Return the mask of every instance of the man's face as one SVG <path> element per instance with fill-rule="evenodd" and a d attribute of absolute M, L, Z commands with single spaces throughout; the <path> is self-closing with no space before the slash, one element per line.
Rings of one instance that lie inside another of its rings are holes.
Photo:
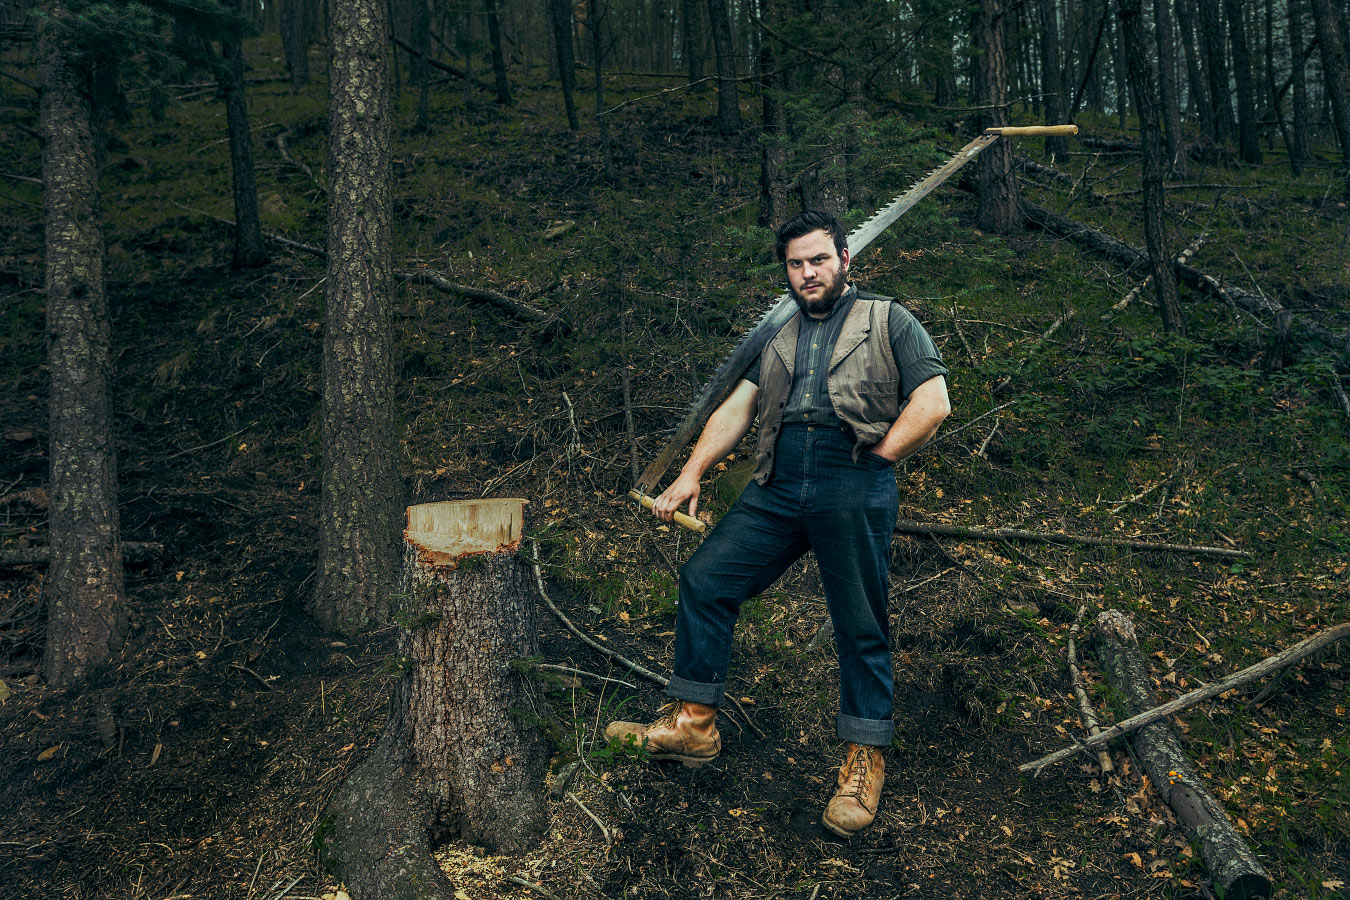
<path fill-rule="evenodd" d="M 822 317 L 830 312 L 846 289 L 849 259 L 848 249 L 836 253 L 833 239 L 826 231 L 819 229 L 787 242 L 785 264 L 791 293 L 803 312 L 814 317 Z"/>

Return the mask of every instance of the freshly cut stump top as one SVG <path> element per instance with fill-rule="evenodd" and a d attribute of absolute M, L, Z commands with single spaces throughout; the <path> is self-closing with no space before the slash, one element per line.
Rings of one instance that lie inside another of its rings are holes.
<path fill-rule="evenodd" d="M 405 537 L 410 544 L 417 547 L 424 562 L 433 565 L 455 565 L 461 557 L 485 553 L 514 552 L 518 550 L 522 533 L 524 505 L 529 501 L 521 498 L 499 498 L 496 499 L 435 502 L 408 507 Z"/>

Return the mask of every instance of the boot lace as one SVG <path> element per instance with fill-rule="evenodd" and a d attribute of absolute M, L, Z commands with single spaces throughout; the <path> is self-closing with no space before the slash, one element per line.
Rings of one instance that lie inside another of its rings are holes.
<path fill-rule="evenodd" d="M 853 755 L 850 769 L 847 777 L 845 793 L 859 797 L 866 797 L 869 790 L 873 772 L 872 761 L 872 754 L 868 748 L 860 746 Z M 843 765 L 850 765 L 847 757 Z"/>
<path fill-rule="evenodd" d="M 664 726 L 673 728 L 675 726 L 683 706 L 683 701 L 677 699 L 669 702 L 662 706 L 658 712 L 658 716 L 648 727 L 654 729 Z"/>

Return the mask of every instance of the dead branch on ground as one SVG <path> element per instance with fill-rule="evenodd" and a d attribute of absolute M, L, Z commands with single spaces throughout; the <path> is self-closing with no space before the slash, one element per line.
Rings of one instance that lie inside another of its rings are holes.
<path fill-rule="evenodd" d="M 921 523 L 910 520 L 898 520 L 894 530 L 899 533 L 924 536 L 943 536 L 979 540 L 1007 541 L 1012 540 L 1066 545 L 1071 544 L 1117 547 L 1129 549 L 1210 555 L 1232 558 L 1251 558 L 1252 554 L 1248 551 L 1207 546 L 1152 542 L 1129 539 L 1117 539 L 1061 533 L 1041 532 L 1010 528 L 989 528 Z"/>
<path fill-rule="evenodd" d="M 1047 766 L 1067 759 L 1080 752 L 1108 742 L 1151 723 L 1163 720 L 1213 697 L 1218 696 L 1284 668 L 1329 645 L 1350 636 L 1350 622 L 1326 629 L 1283 651 L 1220 680 L 1190 692 L 1167 703 L 1132 716 L 1119 722 L 1073 747 L 1060 750 L 1019 766 L 1018 772 L 1038 772 Z"/>

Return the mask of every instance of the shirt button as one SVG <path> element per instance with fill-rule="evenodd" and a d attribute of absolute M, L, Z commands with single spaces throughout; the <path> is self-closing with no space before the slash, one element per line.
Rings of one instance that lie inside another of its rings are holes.
<path fill-rule="evenodd" d="M 815 369 L 810 369 L 809 372 L 809 374 L 814 374 Z"/>
<path fill-rule="evenodd" d="M 815 343 L 813 343 L 812 346 L 813 349 L 818 349 L 819 345 Z"/>

